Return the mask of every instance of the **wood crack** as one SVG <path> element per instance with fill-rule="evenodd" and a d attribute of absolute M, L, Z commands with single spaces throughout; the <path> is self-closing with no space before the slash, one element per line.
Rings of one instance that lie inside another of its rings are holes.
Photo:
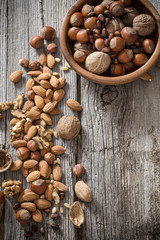
<path fill-rule="evenodd" d="M 40 10 L 41 18 L 42 26 L 43 28 L 45 24 L 44 23 L 44 11 L 43 7 L 44 3 L 43 0 L 40 0 Z"/>

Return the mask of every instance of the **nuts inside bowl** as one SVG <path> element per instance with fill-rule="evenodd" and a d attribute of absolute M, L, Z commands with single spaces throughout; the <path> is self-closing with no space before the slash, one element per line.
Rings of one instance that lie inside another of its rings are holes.
<path fill-rule="evenodd" d="M 12 163 L 12 158 L 10 154 L 6 151 L 2 149 L 0 149 L 0 172 L 3 172 L 10 168 L 10 167 Z"/>

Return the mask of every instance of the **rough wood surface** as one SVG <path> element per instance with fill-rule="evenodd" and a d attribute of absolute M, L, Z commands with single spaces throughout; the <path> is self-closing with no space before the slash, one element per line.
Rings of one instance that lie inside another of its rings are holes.
<path fill-rule="evenodd" d="M 54 142 L 66 146 L 67 153 L 61 157 L 64 174 L 63 180 L 69 187 L 69 192 L 66 196 L 64 201 L 72 204 L 76 198 L 73 189 L 76 179 L 72 174 L 71 169 L 75 163 L 83 163 L 86 169 L 86 173 L 82 179 L 93 189 L 93 203 L 83 204 L 86 219 L 85 223 L 81 229 L 75 229 L 69 220 L 67 208 L 60 221 L 60 231 L 56 232 L 50 229 L 47 214 L 43 214 L 45 218 L 46 233 L 45 238 L 36 233 L 31 239 L 61 239 L 94 240 L 98 239 L 107 240 L 160 240 L 160 144 L 160 100 L 159 96 L 160 88 L 159 77 L 160 69 L 154 67 L 151 71 L 154 79 L 151 83 L 138 80 L 125 86 L 100 86 L 81 78 L 72 70 L 65 74 L 67 81 L 65 98 L 60 105 L 61 115 L 54 118 L 53 125 L 54 130 L 59 117 L 65 114 L 73 114 L 81 118 L 82 128 L 80 139 L 66 142 L 59 139 Z M 0 80 L 0 101 L 12 100 L 20 93 L 24 92 L 26 79 L 25 73 L 22 81 L 14 85 L 9 80 L 10 73 L 21 68 L 18 63 L 20 58 L 25 57 L 31 60 L 37 59 L 40 52 L 37 52 L 29 46 L 29 39 L 34 35 L 38 34 L 43 25 L 52 25 L 58 30 L 64 16 L 68 8 L 73 4 L 74 0 L 6 0 L 0 0 Z M 15 213 L 12 207 L 15 200 L 6 200 L 4 216 L 0 231 L 0 240 L 15 240 L 24 239 L 24 229 L 29 231 L 29 227 L 23 227 L 15 221 Z M 0 147 L 8 150 L 16 160 L 15 151 L 10 144 L 9 122 L 11 118 L 10 111 L 4 114 L 4 119 L 0 124 Z M 81 102 L 84 110 L 81 114 L 74 113 L 64 104 L 68 98 L 74 98 Z M 0 175 L 0 188 L 2 180 L 8 177 L 22 180 L 25 188 L 27 183 L 20 173 L 12 173 L 8 171 Z M 151 0 L 156 8 L 160 11 L 160 0 Z M 64 61 L 59 49 L 55 56 L 62 58 L 62 66 Z M 60 64 L 54 69 L 60 73 Z M 56 41 L 58 45 L 58 32 Z"/>

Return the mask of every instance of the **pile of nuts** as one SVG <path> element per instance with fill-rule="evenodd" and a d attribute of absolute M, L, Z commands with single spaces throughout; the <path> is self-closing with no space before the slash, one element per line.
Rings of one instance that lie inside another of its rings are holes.
<path fill-rule="evenodd" d="M 109 69 L 111 76 L 117 76 L 123 75 L 127 72 L 135 69 L 145 64 L 155 49 L 155 44 L 153 40 L 145 37 L 151 34 L 155 29 L 155 22 L 152 16 L 145 14 L 140 14 L 134 7 L 130 6 L 132 2 L 131 0 L 122 0 L 118 1 L 104 0 L 101 4 L 94 7 L 88 4 L 86 4 L 82 7 L 81 12 L 74 12 L 70 18 L 71 27 L 68 32 L 68 37 L 73 41 L 77 41 L 74 45 L 74 53 L 73 58 L 89 71 L 97 74 L 101 74 L 105 72 Z"/>

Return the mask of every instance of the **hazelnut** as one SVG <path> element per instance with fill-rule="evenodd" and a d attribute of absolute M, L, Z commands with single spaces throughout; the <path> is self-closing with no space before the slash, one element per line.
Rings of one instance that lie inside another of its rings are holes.
<path fill-rule="evenodd" d="M 46 40 L 52 40 L 55 36 L 55 29 L 50 26 L 46 26 L 41 29 L 41 34 L 40 32 L 41 37 L 45 39 Z"/>
<path fill-rule="evenodd" d="M 83 22 L 83 17 L 81 13 L 79 12 L 75 12 L 75 14 L 74 12 L 70 18 L 70 24 L 75 27 L 79 27 L 82 26 Z"/>
<path fill-rule="evenodd" d="M 35 152 L 31 152 L 31 159 L 34 160 L 40 161 L 41 160 L 41 156 L 39 151 L 33 151 Z"/>
<path fill-rule="evenodd" d="M 85 43 L 85 42 L 89 41 L 89 37 L 87 31 L 85 29 L 81 29 L 77 34 L 77 41 L 81 43 Z"/>
<path fill-rule="evenodd" d="M 102 5 L 96 5 L 98 6 L 94 7 L 94 11 L 98 17 L 99 14 L 103 14 L 105 9 L 107 8 L 105 6 L 101 4 Z"/>
<path fill-rule="evenodd" d="M 131 61 L 133 57 L 133 51 L 130 49 L 125 49 L 121 51 L 118 55 L 118 60 L 122 63 L 127 63 Z"/>
<path fill-rule="evenodd" d="M 38 61 L 34 61 L 29 64 L 29 68 L 33 71 L 35 70 L 39 70 L 40 69 L 40 65 Z"/>
<path fill-rule="evenodd" d="M 30 187 L 31 191 L 36 193 L 39 194 L 43 194 L 45 191 L 47 187 L 47 185 L 46 181 L 42 179 L 40 179 L 33 181 L 30 185 Z"/>
<path fill-rule="evenodd" d="M 155 48 L 155 44 L 153 40 L 149 39 L 145 39 L 142 44 L 142 47 L 145 53 L 150 54 L 152 54 Z"/>
<path fill-rule="evenodd" d="M 105 43 L 104 39 L 100 38 L 97 38 L 95 42 L 95 46 L 98 51 L 100 51 L 105 47 Z"/>
<path fill-rule="evenodd" d="M 125 46 L 125 42 L 123 38 L 117 36 L 113 38 L 112 38 L 110 42 L 110 48 L 113 52 L 117 52 L 121 51 L 124 47 Z"/>
<path fill-rule="evenodd" d="M 120 76 L 124 74 L 125 73 L 125 69 L 123 65 L 124 64 L 119 63 L 117 64 L 111 64 L 110 71 L 111 75 L 116 76 Z"/>
<path fill-rule="evenodd" d="M 30 39 L 30 44 L 32 47 L 37 49 L 42 47 L 44 43 L 43 38 L 39 36 L 35 36 Z"/>
<path fill-rule="evenodd" d="M 123 4 L 122 4 L 118 1 L 114 1 L 113 4 L 112 2 L 109 8 L 109 9 L 113 16 L 114 15 L 116 17 L 117 17 L 121 16 L 124 12 L 124 9 Z"/>
<path fill-rule="evenodd" d="M 17 155 L 18 159 L 23 160 L 25 160 L 29 157 L 30 153 L 29 149 L 26 147 L 22 147 L 18 148 L 16 152 L 16 157 Z"/>
<path fill-rule="evenodd" d="M 49 164 L 53 164 L 53 163 L 55 159 L 55 155 L 53 153 L 49 152 L 44 155 L 44 160 Z"/>
<path fill-rule="evenodd" d="M 0 204 L 4 202 L 5 196 L 4 198 L 4 194 L 1 190 L 0 193 Z"/>
<path fill-rule="evenodd" d="M 85 170 L 84 166 L 81 164 L 77 164 L 73 167 L 73 171 L 72 169 L 74 175 L 78 177 L 80 177 L 84 174 Z"/>
<path fill-rule="evenodd" d="M 27 142 L 27 146 L 30 151 L 37 151 L 39 148 L 38 144 L 35 140 L 31 140 Z"/>
<path fill-rule="evenodd" d="M 86 54 L 84 52 L 77 50 L 77 52 L 76 50 L 73 56 L 73 57 L 75 60 L 76 61 L 79 63 L 84 63 L 84 62 L 86 58 Z"/>
<path fill-rule="evenodd" d="M 53 53 L 55 53 L 57 50 L 57 45 L 54 43 L 50 43 L 47 47 L 48 52 Z"/>
<path fill-rule="evenodd" d="M 131 5 L 132 1 L 133 0 L 119 0 L 120 3 L 123 4 L 124 7 L 127 7 Z"/>
<path fill-rule="evenodd" d="M 143 65 L 148 61 L 148 57 L 143 53 L 140 53 L 136 54 L 133 60 L 133 63 L 137 66 L 142 66 Z"/>
<path fill-rule="evenodd" d="M 135 66 L 133 63 L 134 62 L 127 62 L 129 63 L 125 63 L 124 66 L 125 70 L 128 71 L 132 70 Z"/>
<path fill-rule="evenodd" d="M 121 31 L 121 35 L 123 39 L 124 39 L 126 44 L 129 45 L 134 45 L 132 44 L 136 43 L 137 39 L 138 36 L 136 31 L 134 31 L 136 30 L 130 27 L 124 27 Z"/>
<path fill-rule="evenodd" d="M 29 60 L 27 59 L 23 59 L 25 58 L 21 59 L 20 58 L 19 63 L 20 65 L 26 68 L 29 66 Z"/>
<path fill-rule="evenodd" d="M 84 23 L 85 28 L 87 29 L 87 28 L 91 30 L 95 29 L 96 27 L 97 29 L 97 19 L 98 21 L 97 17 L 90 17 L 86 19 Z"/>
<path fill-rule="evenodd" d="M 88 14 L 94 11 L 94 7 L 88 4 L 85 4 L 82 9 L 81 12 L 83 17 L 86 18 L 88 17 Z"/>
<path fill-rule="evenodd" d="M 77 38 L 77 34 L 80 30 L 81 29 L 77 27 L 73 27 L 71 28 L 70 28 L 68 32 L 68 36 L 72 41 L 76 41 L 77 40 L 76 36 Z"/>
<path fill-rule="evenodd" d="M 27 135 L 24 135 L 23 140 L 25 140 L 27 143 L 29 140 L 29 139 Z"/>
<path fill-rule="evenodd" d="M 27 96 L 29 100 L 34 100 L 35 94 L 33 90 L 30 90 L 27 92 Z"/>
<path fill-rule="evenodd" d="M 31 219 L 31 215 L 28 210 L 22 209 L 20 209 L 16 214 L 16 221 L 17 219 L 19 223 L 22 224 L 28 224 L 29 223 Z"/>

